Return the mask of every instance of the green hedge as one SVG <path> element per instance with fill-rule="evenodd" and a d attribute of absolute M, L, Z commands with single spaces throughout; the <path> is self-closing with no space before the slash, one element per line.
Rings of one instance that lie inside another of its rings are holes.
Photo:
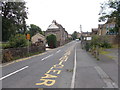
<path fill-rule="evenodd" d="M 56 48 L 57 46 L 57 40 L 55 35 L 51 34 L 52 35 L 47 36 L 46 40 L 47 39 L 48 46 L 52 48 Z"/>

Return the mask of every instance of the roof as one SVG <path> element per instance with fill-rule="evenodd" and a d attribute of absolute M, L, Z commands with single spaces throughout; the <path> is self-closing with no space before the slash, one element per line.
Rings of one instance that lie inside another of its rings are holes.
<path fill-rule="evenodd" d="M 51 23 L 53 24 L 49 25 L 48 29 L 57 29 L 60 28 L 56 25 L 55 24 L 55 23 Z"/>
<path fill-rule="evenodd" d="M 99 30 L 97 29 L 99 28 L 92 28 L 92 33 L 94 30 L 94 32 Z"/>
<path fill-rule="evenodd" d="M 34 38 L 34 37 L 41 38 L 45 38 L 42 34 L 38 33 L 33 36 L 31 37 Z"/>
<path fill-rule="evenodd" d="M 91 34 L 93 32 L 82 32 L 82 34 Z"/>

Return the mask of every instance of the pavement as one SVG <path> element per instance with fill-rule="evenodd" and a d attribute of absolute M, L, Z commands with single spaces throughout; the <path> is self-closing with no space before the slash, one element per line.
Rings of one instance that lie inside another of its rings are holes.
<path fill-rule="evenodd" d="M 113 60 L 118 64 L 118 48 L 112 48 L 108 49 L 106 49 L 104 50 L 110 53 L 105 54 L 106 56 Z"/>
<path fill-rule="evenodd" d="M 0 77 L 0 81 L 2 81 L 2 88 L 117 88 L 118 80 L 118 73 L 117 64 L 112 61 L 113 62 L 109 62 L 106 58 L 106 60 L 102 60 L 98 61 L 90 54 L 81 48 L 80 43 L 80 41 L 73 41 L 65 45 L 55 49 L 49 50 L 46 52 L 42 54 L 38 55 L 22 60 L 8 64 L 2 67 L 2 76 Z"/>

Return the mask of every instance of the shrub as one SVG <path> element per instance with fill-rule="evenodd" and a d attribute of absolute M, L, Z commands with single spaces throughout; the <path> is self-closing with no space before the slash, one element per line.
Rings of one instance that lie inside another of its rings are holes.
<path fill-rule="evenodd" d="M 86 42 L 85 47 L 86 51 L 89 51 L 91 47 L 90 43 L 88 42 Z"/>
<path fill-rule="evenodd" d="M 3 49 L 9 48 L 10 46 L 9 42 L 5 43 L 3 43 L 1 44 Z"/>
<path fill-rule="evenodd" d="M 47 39 L 48 46 L 52 48 L 56 48 L 57 44 L 56 45 L 57 41 L 56 36 L 52 34 L 48 36 L 47 36 L 46 40 Z"/>
<path fill-rule="evenodd" d="M 107 37 L 105 36 L 93 36 L 91 42 L 91 46 L 93 47 L 97 47 L 110 48 L 111 46 L 111 44 L 109 42 Z"/>
<path fill-rule="evenodd" d="M 5 52 L 3 56 L 2 63 L 8 62 L 13 60 L 13 59 L 12 55 L 10 51 L 6 51 L 8 52 Z"/>
<path fill-rule="evenodd" d="M 22 47 L 27 46 L 27 40 L 25 35 L 20 34 L 16 34 L 15 36 L 10 37 L 9 41 L 10 47 L 16 47 L 14 48 L 18 47 Z"/>
<path fill-rule="evenodd" d="M 100 41 L 99 47 L 107 48 L 111 48 L 111 44 L 109 42 L 107 37 L 105 36 L 100 36 L 99 39 L 99 43 Z"/>

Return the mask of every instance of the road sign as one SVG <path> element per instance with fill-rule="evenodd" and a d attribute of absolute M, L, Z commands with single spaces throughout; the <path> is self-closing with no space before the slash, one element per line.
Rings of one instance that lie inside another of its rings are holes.
<path fill-rule="evenodd" d="M 27 34 L 26 37 L 26 39 L 30 40 L 30 34 Z"/>

